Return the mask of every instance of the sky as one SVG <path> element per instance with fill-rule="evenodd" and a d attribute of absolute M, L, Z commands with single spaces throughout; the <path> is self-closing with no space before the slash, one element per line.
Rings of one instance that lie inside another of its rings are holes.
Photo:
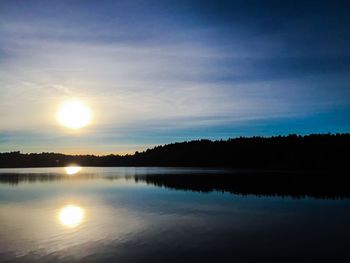
<path fill-rule="evenodd" d="M 263 136 L 320 133 L 350 133 L 350 1 L 222 1 L 112 0 L 56 1 L 0 0 L 0 151 L 47 152 L 108 154 L 113 153 L 125 154 L 162 144 L 197 139 L 224 139 L 242 136 Z M 93 120 L 90 125 L 73 132 L 57 123 L 56 115 L 62 102 L 74 99 L 82 101 L 93 111 Z"/>

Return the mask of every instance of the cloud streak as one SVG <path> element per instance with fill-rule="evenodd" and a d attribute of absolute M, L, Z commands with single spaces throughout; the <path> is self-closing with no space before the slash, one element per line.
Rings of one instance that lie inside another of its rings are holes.
<path fill-rule="evenodd" d="M 75 147 L 82 149 L 95 149 L 100 152 L 112 151 L 108 145 L 118 145 L 125 149 L 133 149 L 140 145 L 154 145 L 164 141 L 159 134 L 165 134 L 169 142 L 178 138 L 194 138 L 245 135 L 240 127 L 246 127 L 246 134 L 251 134 L 257 126 L 253 123 L 266 123 L 266 134 L 270 133 L 269 127 L 277 120 L 297 120 L 339 109 L 344 109 L 346 115 L 350 96 L 348 75 L 350 62 L 350 53 L 346 46 L 348 29 L 341 29 L 345 36 L 339 38 L 339 49 L 328 50 L 325 54 L 321 44 L 311 48 L 306 48 L 308 43 L 300 40 L 302 35 L 310 31 L 295 29 L 294 25 L 304 21 L 306 26 L 319 25 L 320 17 L 306 19 L 306 14 L 282 18 L 277 9 L 268 10 L 274 20 L 284 20 L 283 27 L 289 34 L 284 33 L 267 21 L 268 26 L 263 26 L 263 15 L 258 15 L 256 19 L 235 16 L 215 7 L 209 17 L 202 5 L 195 9 L 197 2 L 187 1 L 170 11 L 159 2 L 153 2 L 147 7 L 143 1 L 130 3 L 124 2 L 99 5 L 92 0 L 88 5 L 96 7 L 96 12 L 88 17 L 88 7 L 76 3 L 69 7 L 66 3 L 56 4 L 56 14 L 45 4 L 20 5 L 16 10 L 12 4 L 3 5 L 6 13 L 0 20 L 0 95 L 0 131 L 8 140 L 0 142 L 0 150 L 49 148 L 40 144 L 39 138 L 46 138 L 51 150 L 70 151 Z M 58 127 L 54 118 L 58 105 L 67 98 L 79 98 L 91 105 L 95 114 L 95 124 L 84 131 L 80 138 L 71 135 Z M 241 11 L 255 13 L 260 7 L 244 7 Z M 26 7 L 39 16 L 27 16 Z M 316 31 L 313 37 L 323 38 L 322 32 Z M 327 40 L 323 45 L 336 46 Z M 285 132 L 276 126 L 276 133 Z M 316 130 L 322 130 L 322 120 Z M 28 142 L 22 139 L 28 133 Z M 328 25 L 326 37 L 332 27 Z M 260 127 L 257 132 L 264 134 Z M 112 17 L 111 9 L 116 12 Z M 214 14 L 222 14 L 223 18 Z"/>

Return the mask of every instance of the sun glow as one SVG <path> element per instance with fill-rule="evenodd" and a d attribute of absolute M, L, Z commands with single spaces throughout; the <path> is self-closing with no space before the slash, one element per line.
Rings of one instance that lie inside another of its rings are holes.
<path fill-rule="evenodd" d="M 67 174 L 68 175 L 72 175 L 76 174 L 82 170 L 82 167 L 78 166 L 69 166 L 64 168 Z"/>
<path fill-rule="evenodd" d="M 57 115 L 57 119 L 60 124 L 71 129 L 79 129 L 91 123 L 92 119 L 92 112 L 90 108 L 84 103 L 81 101 L 67 101 L 62 104 Z"/>
<path fill-rule="evenodd" d="M 67 205 L 60 210 L 59 215 L 59 219 L 62 224 L 67 227 L 72 228 L 73 228 L 81 224 L 84 218 L 84 211 L 81 207 L 73 205 Z"/>

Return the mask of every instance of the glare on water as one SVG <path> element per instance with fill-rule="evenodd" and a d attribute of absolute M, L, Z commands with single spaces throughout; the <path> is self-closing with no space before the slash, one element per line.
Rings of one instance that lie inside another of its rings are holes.
<path fill-rule="evenodd" d="M 59 261 L 70 262 L 105 261 L 118 262 L 124 261 L 135 262 L 143 260 L 151 262 L 178 262 L 186 258 L 195 258 L 200 257 L 198 261 L 207 262 L 218 260 L 217 255 L 228 258 L 227 262 L 286 262 L 296 262 L 305 259 L 315 262 L 326 262 L 322 259 L 336 258 L 343 262 L 350 262 L 346 244 L 350 242 L 350 199 L 293 198 L 282 196 L 264 196 L 224 192 L 224 188 L 212 188 L 213 183 L 218 182 L 222 185 L 230 176 L 214 171 L 215 180 L 204 179 L 209 177 L 207 169 L 177 168 L 121 167 L 105 168 L 83 167 L 84 176 L 67 175 L 66 170 L 60 167 L 53 168 L 36 168 L 4 170 L 0 171 L 0 262 L 50 262 Z M 197 177 L 204 178 L 199 185 L 193 184 Z M 72 165 L 68 170 L 81 170 Z M 266 233 L 269 233 L 269 242 L 266 242 Z"/>
<path fill-rule="evenodd" d="M 74 205 L 67 205 L 60 210 L 59 215 L 59 219 L 62 224 L 67 227 L 72 228 L 73 228 L 81 224 L 84 218 L 84 211 L 81 207 Z"/>
<path fill-rule="evenodd" d="M 82 170 L 82 167 L 78 166 L 68 166 L 64 168 L 66 172 L 68 175 L 72 175 L 76 174 Z"/>

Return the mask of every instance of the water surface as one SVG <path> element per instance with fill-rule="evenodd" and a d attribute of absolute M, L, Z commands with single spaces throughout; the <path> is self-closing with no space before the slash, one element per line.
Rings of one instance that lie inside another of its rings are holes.
<path fill-rule="evenodd" d="M 350 202 L 348 198 L 331 198 L 306 193 L 295 195 L 288 192 L 284 195 L 277 191 L 267 192 L 241 191 L 242 187 L 224 187 L 231 173 L 226 170 L 211 169 L 171 168 L 89 168 L 85 167 L 81 169 L 47 168 L 23 169 L 0 169 L 0 262 L 140 262 L 201 262 L 350 262 L 348 247 L 350 243 Z"/>

